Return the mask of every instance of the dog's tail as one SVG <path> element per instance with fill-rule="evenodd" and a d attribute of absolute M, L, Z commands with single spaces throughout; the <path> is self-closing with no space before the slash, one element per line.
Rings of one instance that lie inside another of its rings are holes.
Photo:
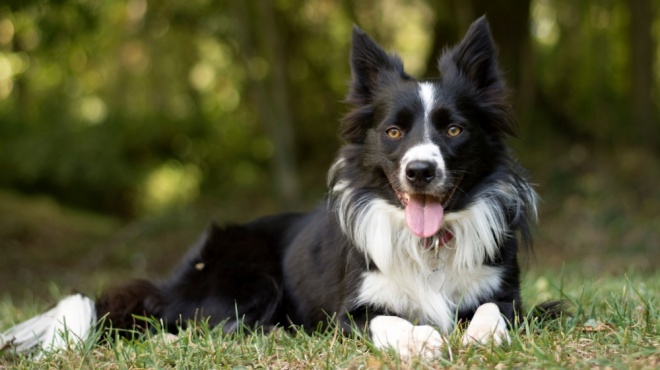
<path fill-rule="evenodd" d="M 95 301 L 88 297 L 78 294 L 66 297 L 58 302 L 56 306 L 46 312 L 14 326 L 4 332 L 0 333 L 0 352 L 10 350 L 19 353 L 37 353 L 52 352 L 68 348 L 72 348 L 89 340 L 95 340 L 96 334 L 106 328 L 119 329 L 118 333 L 123 336 L 136 331 L 143 331 L 147 328 L 144 323 L 135 318 L 158 315 L 157 307 L 160 301 L 160 289 L 151 282 L 143 280 L 136 280 L 123 286 L 108 290 Z"/>
<path fill-rule="evenodd" d="M 14 326 L 0 334 L 0 352 L 11 348 L 20 353 L 60 350 L 84 342 L 93 335 L 97 319 L 97 311 L 93 300 L 80 294 L 75 294 L 62 299 L 56 306 L 46 312 Z"/>
<path fill-rule="evenodd" d="M 549 320 L 553 320 L 561 318 L 561 317 L 574 316 L 574 308 L 571 302 L 567 300 L 551 300 L 535 305 L 531 310 L 531 316 L 542 321 Z"/>
<path fill-rule="evenodd" d="M 535 322 L 544 326 L 562 319 L 573 317 L 575 316 L 575 312 L 574 305 L 568 300 L 552 300 L 537 304 L 527 311 L 527 315 L 519 318 L 523 321 L 518 321 L 518 325 L 525 323 L 529 324 Z"/>

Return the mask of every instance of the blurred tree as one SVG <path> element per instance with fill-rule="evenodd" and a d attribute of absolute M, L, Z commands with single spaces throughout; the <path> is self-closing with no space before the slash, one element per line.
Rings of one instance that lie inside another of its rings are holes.
<path fill-rule="evenodd" d="M 242 1 L 234 3 L 234 11 L 237 19 L 235 32 L 239 40 L 239 49 L 243 62 L 247 67 L 249 81 L 248 87 L 256 101 L 257 119 L 265 128 L 273 144 L 274 153 L 273 158 L 274 166 L 273 175 L 276 194 L 282 207 L 293 208 L 299 203 L 299 181 L 296 166 L 293 126 L 293 117 L 290 111 L 288 73 L 288 43 L 284 42 L 281 30 L 283 26 L 281 22 L 284 18 L 277 13 L 271 2 L 258 1 Z"/>
<path fill-rule="evenodd" d="M 357 23 L 389 50 L 400 52 L 411 75 L 437 77 L 437 58 L 445 46 L 455 44 L 474 18 L 486 13 L 501 54 L 501 66 L 512 90 L 526 140 L 519 148 L 523 155 L 533 153 L 540 143 L 551 147 L 559 140 L 607 149 L 645 142 L 648 148 L 659 148 L 657 33 L 659 3 L 648 0 L 594 0 L 586 3 L 567 0 L 408 0 L 384 1 L 312 0 L 244 1 L 164 0 L 156 2 L 128 0 L 53 2 L 37 0 L 4 2 L 0 7 L 0 172 L 0 187 L 35 193 L 45 193 L 69 204 L 130 217 L 153 213 L 204 198 L 240 200 L 247 210 L 278 202 L 278 208 L 295 208 L 324 192 L 325 172 L 337 148 L 337 123 L 346 107 L 341 105 L 350 74 L 347 61 L 352 23 Z"/>
<path fill-rule="evenodd" d="M 462 34 L 475 19 L 483 15 L 487 16 L 493 36 L 498 48 L 500 65 L 512 90 L 519 112 L 526 112 L 530 107 L 530 90 L 533 86 L 530 82 L 532 70 L 528 65 L 531 58 L 530 41 L 528 30 L 531 0 L 463 0 L 435 1 L 429 0 L 428 3 L 435 13 L 436 21 L 432 35 L 432 49 L 426 64 L 425 75 L 429 77 L 434 76 L 437 70 L 436 66 L 438 57 L 444 48 L 457 42 Z"/>
<path fill-rule="evenodd" d="M 628 36 L 630 48 L 630 64 L 631 92 L 630 96 L 632 115 L 632 123 L 639 126 L 634 139 L 638 139 L 648 145 L 659 144 L 658 137 L 660 133 L 660 123 L 652 96 L 654 81 L 652 77 L 654 73 L 654 60 L 656 53 L 656 41 L 652 36 L 652 27 L 654 19 L 654 10 L 650 0 L 631 0 L 627 2 L 630 13 Z"/>

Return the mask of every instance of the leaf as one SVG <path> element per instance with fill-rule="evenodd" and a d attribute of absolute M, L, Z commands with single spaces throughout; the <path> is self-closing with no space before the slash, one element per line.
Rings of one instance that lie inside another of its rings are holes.
<path fill-rule="evenodd" d="M 594 332 L 609 331 L 613 331 L 615 328 L 614 324 L 602 322 L 594 319 L 589 319 L 584 324 L 582 328 L 583 333 L 584 332 Z"/>

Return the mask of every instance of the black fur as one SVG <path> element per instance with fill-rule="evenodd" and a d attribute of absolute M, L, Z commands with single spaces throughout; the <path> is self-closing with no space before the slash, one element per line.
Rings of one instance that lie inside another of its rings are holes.
<path fill-rule="evenodd" d="M 341 136 L 346 142 L 338 155 L 344 161 L 329 172 L 329 199 L 307 214 L 287 214 L 263 218 L 245 225 L 211 226 L 199 244 L 188 255 L 170 278 L 162 283 L 138 282 L 108 292 L 97 300 L 98 316 L 108 313 L 107 321 L 120 328 L 134 328 L 133 314 L 152 316 L 164 320 L 172 331 L 189 320 L 207 319 L 214 325 L 224 322 L 225 331 L 236 329 L 237 318 L 250 326 L 299 325 L 312 330 L 330 318 L 348 330 L 353 322 L 363 328 L 370 317 L 385 313 L 415 319 L 405 312 L 392 312 L 390 308 L 368 302 L 356 303 L 365 272 L 378 272 L 380 268 L 341 225 L 341 217 L 350 227 L 361 224 L 361 213 L 339 214 L 340 201 L 347 198 L 357 210 L 375 200 L 383 200 L 394 207 L 402 208 L 397 192 L 402 185 L 396 175 L 397 164 L 403 153 L 421 137 L 420 114 L 423 110 L 417 93 L 418 83 L 404 72 L 403 64 L 397 56 L 388 54 L 356 26 L 353 32 L 351 59 L 352 81 L 347 101 L 353 108 L 342 121 Z M 494 187 L 505 183 L 513 196 L 497 198 L 493 201 L 505 216 L 506 236 L 497 247 L 497 254 L 484 260 L 483 264 L 500 268 L 502 282 L 496 290 L 481 295 L 478 303 L 495 302 L 510 323 L 521 306 L 517 257 L 519 233 L 529 243 L 529 226 L 534 207 L 532 195 L 522 170 L 511 156 L 504 141 L 514 130 L 506 89 L 496 62 L 496 51 L 485 19 L 481 18 L 472 25 L 461 43 L 445 51 L 439 61 L 440 79 L 426 81 L 438 91 L 431 119 L 434 129 L 433 142 L 442 148 L 447 171 L 437 175 L 446 177 L 445 193 L 454 186 L 458 189 L 445 206 L 446 215 L 467 209 Z M 394 125 L 406 133 L 405 140 L 394 142 L 384 137 L 384 129 Z M 459 123 L 466 132 L 460 137 L 450 140 L 441 135 L 449 125 Z M 470 320 L 478 305 L 463 306 L 457 308 L 458 320 Z M 342 183 L 350 188 L 350 194 L 341 188 Z"/>

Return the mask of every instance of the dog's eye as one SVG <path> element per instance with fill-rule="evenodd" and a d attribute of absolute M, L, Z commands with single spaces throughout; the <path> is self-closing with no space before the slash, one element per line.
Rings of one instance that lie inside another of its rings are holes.
<path fill-rule="evenodd" d="M 394 139 L 398 139 L 402 137 L 403 135 L 402 131 L 400 129 L 396 128 L 390 128 L 386 130 L 386 134 L 391 138 Z"/>
<path fill-rule="evenodd" d="M 458 126 L 452 125 L 447 130 L 447 134 L 451 137 L 456 137 L 461 134 L 462 130 L 463 129 Z"/>

